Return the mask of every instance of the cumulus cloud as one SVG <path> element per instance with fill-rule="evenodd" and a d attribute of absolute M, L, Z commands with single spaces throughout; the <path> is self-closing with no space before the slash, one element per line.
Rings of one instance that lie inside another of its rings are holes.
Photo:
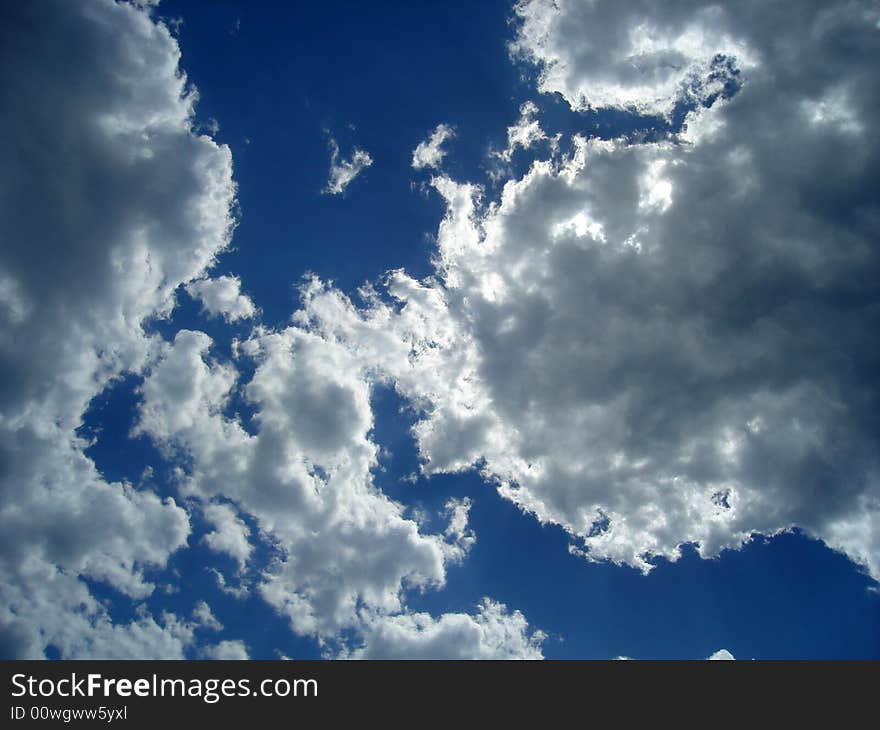
<path fill-rule="evenodd" d="M 522 104 L 518 121 L 507 129 L 507 147 L 500 152 L 496 152 L 495 156 L 506 162 L 510 162 L 517 147 L 526 150 L 541 141 L 548 140 L 548 136 L 541 127 L 539 121 L 535 118 L 539 110 L 534 102 L 528 101 Z M 556 135 L 550 142 L 554 151 L 562 135 Z"/>
<path fill-rule="evenodd" d="M 766 61 L 752 41 L 756 35 L 764 34 L 763 44 L 771 40 L 765 29 L 780 26 L 789 15 L 780 4 L 754 2 L 737 12 L 699 0 L 664 3 L 662 8 L 646 1 L 621 3 L 566 0 L 520 0 L 514 8 L 519 22 L 518 35 L 510 45 L 513 56 L 530 61 L 540 69 L 539 90 L 562 95 L 574 109 L 617 107 L 654 115 L 669 115 L 678 102 L 702 100 L 718 93 L 734 72 L 750 69 Z"/>
<path fill-rule="evenodd" d="M 223 275 L 218 277 L 198 279 L 186 285 L 187 292 L 202 303 L 203 311 L 212 316 L 221 316 L 229 322 L 252 318 L 257 315 L 257 310 L 250 298 L 241 292 L 241 281 L 239 277 Z"/>
<path fill-rule="evenodd" d="M 219 620 L 215 617 L 208 604 L 204 601 L 200 601 L 196 605 L 193 611 L 193 616 L 196 625 L 202 628 L 213 631 L 223 631 L 223 626 Z"/>
<path fill-rule="evenodd" d="M 82 579 L 104 582 L 135 601 L 151 595 L 150 568 L 161 568 L 190 535 L 189 516 L 175 500 L 159 498 L 148 484 L 107 483 L 76 433 L 91 400 L 124 373 L 144 374 L 136 433 L 150 436 L 176 466 L 178 495 L 213 527 L 204 543 L 247 567 L 253 531 L 269 538 L 277 552 L 252 581 L 222 588 L 243 595 L 252 589 L 290 621 L 291 628 L 351 657 L 540 658 L 543 636 L 518 612 L 486 598 L 474 614 L 409 612 L 406 591 L 439 588 L 477 539 L 468 525 L 469 499 L 446 502 L 444 530 L 428 534 L 372 482 L 379 447 L 372 439 L 371 388 L 391 383 L 420 413 L 413 431 L 426 475 L 477 469 L 522 510 L 567 529 L 575 554 L 650 570 L 657 556 L 675 560 L 686 542 L 708 557 L 762 535 L 798 527 L 880 576 L 880 485 L 877 453 L 878 251 L 877 85 L 864 59 L 879 50 L 874 6 L 857 2 L 799 5 L 796 14 L 755 2 L 752 15 L 718 6 L 520 3 L 514 53 L 541 67 L 540 90 L 561 93 L 575 109 L 598 105 L 666 115 L 681 104 L 688 110 L 683 129 L 659 142 L 573 138 L 506 184 L 499 200 L 485 201 L 481 187 L 437 174 L 431 183 L 448 208 L 438 231 L 434 275 L 422 282 L 392 271 L 381 292 L 364 289 L 360 309 L 333 287 L 311 279 L 290 325 L 276 331 L 259 326 L 234 350 L 256 367 L 244 384 L 236 362 L 216 357 L 208 334 L 182 329 L 170 343 L 144 332 L 144 321 L 171 312 L 179 285 L 228 322 L 257 315 L 236 277 L 207 277 L 230 238 L 234 193 L 229 150 L 193 129 L 194 95 L 180 71 L 177 41 L 141 7 L 97 0 L 87 3 L 22 3 L 4 7 L 0 33 L 0 96 L 17 113 L 0 118 L 0 206 L 0 462 L 4 463 L 0 572 L 0 645 L 7 656 L 41 656 L 50 643 L 66 657 L 179 657 L 192 648 L 194 633 L 219 625 L 206 603 L 197 605 L 192 623 L 139 611 L 134 620 L 116 625 Z M 373 159 L 357 148 L 346 161 L 332 138 L 328 194 L 340 194 Z M 548 138 L 528 104 L 508 134 L 507 156 Z M 439 125 L 412 166 L 439 166 L 445 125 Z M 242 641 L 220 641 L 203 655 L 246 658 Z M 242 396 L 254 412 L 247 426 L 227 406 Z"/>
<path fill-rule="evenodd" d="M 207 646 L 202 650 L 202 654 L 205 659 L 214 660 L 245 660 L 250 659 L 246 645 L 240 640 L 224 640 L 215 644 Z"/>
<path fill-rule="evenodd" d="M 0 133 L 5 141 L 0 154 L 0 360 L 0 450 L 3 529 L 0 533 L 0 637 L 6 657 L 40 657 L 50 643 L 65 657 L 181 657 L 192 633 L 171 615 L 158 621 L 147 615 L 116 625 L 81 578 L 105 583 L 135 600 L 149 595 L 153 588 L 144 571 L 165 565 L 169 555 L 185 543 L 189 530 L 188 515 L 171 499 L 161 499 L 149 487 L 105 482 L 83 450 L 89 445 L 75 433 L 92 398 L 122 373 L 142 371 L 157 343 L 141 326 L 148 319 L 171 311 L 176 287 L 202 275 L 229 241 L 233 195 L 230 150 L 193 131 L 194 94 L 178 67 L 180 52 L 173 37 L 141 7 L 99 0 L 86 3 L 4 3 L 0 25 L 0 96 L 4 108 L 15 111 L 0 118 Z"/>
<path fill-rule="evenodd" d="M 205 535 L 203 539 L 204 543 L 213 550 L 227 554 L 237 561 L 239 570 L 243 570 L 252 552 L 252 546 L 249 540 L 250 530 L 246 523 L 239 517 L 233 507 L 224 503 L 213 503 L 205 506 L 202 510 L 206 520 L 213 526 L 213 530 Z"/>
<path fill-rule="evenodd" d="M 724 649 L 720 649 L 708 657 L 708 660 L 735 660 L 735 658 L 728 650 Z"/>
<path fill-rule="evenodd" d="M 362 659 L 475 659 L 534 660 L 543 658 L 541 646 L 546 637 L 540 630 L 529 631 L 528 622 L 519 611 L 509 612 L 504 604 L 484 599 L 479 606 L 476 614 L 448 613 L 435 618 L 425 613 L 410 613 L 369 620 L 363 632 L 363 644 L 341 658 Z"/>
<path fill-rule="evenodd" d="M 404 507 L 390 500 L 373 484 L 371 471 L 377 464 L 378 446 L 369 439 L 373 421 L 369 400 L 370 382 L 361 363 L 348 350 L 295 326 L 279 331 L 258 330 L 241 348 L 258 366 L 242 392 L 255 410 L 256 434 L 249 433 L 236 418 L 224 416 L 223 406 L 237 380 L 233 366 L 210 360 L 211 339 L 202 332 L 181 331 L 165 349 L 141 389 L 143 400 L 138 432 L 148 434 L 171 453 L 185 452 L 192 466 L 181 475 L 180 490 L 184 495 L 207 503 L 221 495 L 253 517 L 282 553 L 261 575 L 257 587 L 261 596 L 286 617 L 296 633 L 332 641 L 342 629 L 361 626 L 363 610 L 381 616 L 404 611 L 403 590 L 444 585 L 447 563 L 460 561 L 475 538 L 467 526 L 467 501 L 448 503 L 449 528 L 442 534 L 422 534 L 415 522 L 404 517 Z M 209 505 L 204 509 L 212 522 L 227 522 L 234 513 L 223 505 Z"/>
<path fill-rule="evenodd" d="M 358 311 L 343 294 L 319 285 L 308 292 L 301 320 L 387 375 L 423 414 L 414 431 L 427 474 L 477 468 L 506 496 L 542 521 L 560 524 L 573 536 L 571 550 L 591 560 L 610 560 L 649 572 L 657 557 L 677 560 L 682 544 L 693 543 L 704 558 L 741 545 L 756 533 L 771 535 L 797 527 L 880 576 L 880 485 L 877 450 L 878 273 L 877 138 L 878 89 L 874 71 L 864 60 L 880 50 L 873 5 L 845 2 L 799 6 L 796 14 L 758 2 L 752 14 L 686 3 L 640 7 L 598 3 L 580 6 L 522 3 L 519 45 L 556 49 L 561 59 L 649 32 L 655 43 L 711 59 L 721 54 L 737 59 L 739 89 L 694 103 L 680 132 L 660 142 L 573 138 L 568 153 L 535 162 L 522 178 L 507 181 L 499 201 L 483 201 L 480 187 L 439 176 L 432 181 L 448 208 L 437 235 L 436 278 L 417 283 L 401 271 L 390 274 L 386 293 Z M 616 65 L 606 74 L 650 112 L 666 111 L 678 96 L 678 85 L 656 70 L 657 85 L 618 78 Z M 650 64 L 700 74 L 703 67 L 668 50 L 645 53 Z M 561 90 L 575 107 L 581 106 L 579 94 L 550 84 L 542 80 L 544 90 Z M 541 11 L 544 24 L 536 31 L 527 14 Z M 693 49 L 675 40 L 688 37 L 702 27 Z M 626 96 L 590 101 L 617 107 Z"/>
<path fill-rule="evenodd" d="M 447 153 L 442 147 L 447 140 L 454 138 L 455 134 L 454 128 L 449 125 L 441 123 L 437 126 L 428 139 L 419 143 L 412 154 L 412 167 L 417 170 L 427 168 L 438 168 L 442 163 L 443 159 Z"/>
<path fill-rule="evenodd" d="M 335 139 L 330 138 L 329 143 L 331 158 L 327 184 L 323 191 L 326 194 L 338 195 L 342 194 L 358 175 L 373 164 L 373 160 L 369 153 L 361 149 L 354 148 L 350 159 L 345 159 L 340 156 L 340 149 Z"/>

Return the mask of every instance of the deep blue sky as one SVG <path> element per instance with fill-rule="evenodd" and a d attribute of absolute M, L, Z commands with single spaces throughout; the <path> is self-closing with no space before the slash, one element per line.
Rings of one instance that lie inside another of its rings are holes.
<path fill-rule="evenodd" d="M 349 290 L 396 267 L 419 275 L 429 274 L 430 240 L 443 209 L 437 197 L 427 200 L 410 186 L 415 177 L 410 166 L 412 149 L 441 121 L 460 127 L 448 171 L 457 177 L 478 177 L 487 144 L 495 139 L 503 148 L 507 129 L 528 89 L 505 58 L 507 3 L 269 3 L 265 4 L 168 2 L 161 5 L 162 16 L 184 18 L 179 35 L 185 69 L 200 91 L 199 117 L 220 122 L 219 140 L 232 147 L 243 217 L 235 238 L 237 252 L 224 258 L 223 265 L 241 275 L 246 287 L 257 289 L 267 325 L 283 322 L 292 310 L 291 285 L 311 270 Z M 327 130 L 338 141 L 345 156 L 354 144 L 369 151 L 375 162 L 349 189 L 344 199 L 320 194 L 328 176 Z"/>
<path fill-rule="evenodd" d="M 397 267 L 419 276 L 429 275 L 433 236 L 444 211 L 439 199 L 412 187 L 427 177 L 410 169 L 411 150 L 441 121 L 457 127 L 445 170 L 456 179 L 488 183 L 483 165 L 488 144 L 504 147 L 506 127 L 517 119 L 520 103 L 529 98 L 539 103 L 548 133 L 578 130 L 609 135 L 644 123 L 640 120 L 572 114 L 559 100 L 534 94 L 526 71 L 508 60 L 510 2 L 302 3 L 191 2 L 164 0 L 158 14 L 183 20 L 178 32 L 186 73 L 199 90 L 198 120 L 216 119 L 221 128 L 216 138 L 232 147 L 242 213 L 232 251 L 223 256 L 216 271 L 237 273 L 270 327 L 284 324 L 296 307 L 295 285 L 311 270 L 349 292 Z M 880 597 L 849 560 L 798 534 L 756 540 L 740 551 L 705 562 L 690 551 L 676 564 L 661 563 L 647 578 L 629 568 L 591 564 L 566 552 L 568 540 L 560 527 L 540 526 L 473 474 L 436 477 L 409 485 L 399 479 L 417 468 L 417 455 L 396 395 L 381 390 L 375 394 L 376 440 L 392 452 L 376 482 L 397 500 L 435 513 L 450 496 L 470 496 L 474 501 L 470 522 L 479 540 L 462 566 L 451 568 L 447 589 L 409 597 L 410 607 L 435 612 L 470 610 L 485 594 L 523 611 L 532 625 L 550 634 L 543 651 L 548 658 L 701 658 L 724 646 L 738 658 L 880 657 Z M 294 637 L 283 622 L 260 599 L 237 600 L 220 592 L 204 566 L 223 566 L 222 559 L 197 544 L 203 528 L 196 524 L 191 549 L 176 554 L 168 570 L 179 571 L 181 591 L 169 596 L 159 591 L 148 601 L 154 615 L 165 607 L 186 614 L 197 600 L 206 599 L 226 629 L 222 638 L 243 638 L 255 658 L 273 658 L 276 648 L 299 659 L 321 656 L 316 643 Z M 147 440 L 125 437 L 134 415 L 133 379 L 95 401 L 85 429 L 103 426 L 91 454 L 107 477 L 136 479 L 145 465 L 168 468 Z M 369 151 L 375 163 L 340 196 L 321 195 L 328 169 L 328 132 L 348 154 L 353 144 Z M 236 329 L 203 319 L 184 294 L 174 320 L 156 326 L 169 336 L 182 326 L 208 331 L 222 349 Z M 96 585 L 120 618 L 130 614 L 128 603 Z"/>

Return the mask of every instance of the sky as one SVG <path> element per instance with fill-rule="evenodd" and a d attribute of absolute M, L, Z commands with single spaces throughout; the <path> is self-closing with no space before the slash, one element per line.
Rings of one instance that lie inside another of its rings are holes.
<path fill-rule="evenodd" d="M 799 659 L 880 658 L 880 270 L 879 10 L 872 1 L 748 2 L 735 8 L 690 0 L 351 3 L 36 1 L 0 4 L 0 534 L 0 655 L 4 658 L 208 658 Z"/>

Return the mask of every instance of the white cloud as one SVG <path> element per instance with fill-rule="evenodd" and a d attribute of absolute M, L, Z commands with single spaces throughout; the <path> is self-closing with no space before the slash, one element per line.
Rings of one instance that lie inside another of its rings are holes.
<path fill-rule="evenodd" d="M 205 659 L 214 660 L 245 660 L 249 659 L 247 648 L 243 642 L 239 640 L 224 640 L 206 647 L 201 651 Z"/>
<path fill-rule="evenodd" d="M 250 589 L 250 585 L 245 581 L 241 580 L 236 584 L 231 584 L 225 575 L 215 568 L 207 568 L 208 572 L 214 576 L 218 589 L 225 594 L 240 600 L 245 598 L 251 594 Z"/>
<path fill-rule="evenodd" d="M 170 554 L 185 544 L 189 528 L 188 516 L 173 500 L 159 498 L 147 484 L 135 486 L 105 482 L 83 450 L 88 444 L 75 433 L 92 398 L 122 373 L 141 371 L 157 343 L 142 330 L 144 320 L 171 311 L 176 287 L 203 274 L 230 239 L 233 189 L 230 150 L 192 131 L 194 96 L 178 68 L 180 53 L 175 39 L 142 8 L 101 0 L 86 3 L 20 4 L 5 7 L 0 25 L 0 94 L 4 108 L 16 110 L 0 118 L 0 190 L 0 292 L 0 461 L 4 462 L 0 578 L 0 639 L 4 656 L 40 657 L 50 643 L 65 657 L 181 657 L 189 641 L 189 630 L 170 616 L 158 622 L 148 615 L 116 626 L 80 578 L 104 582 L 136 600 L 149 595 L 153 588 L 143 571 L 164 565 Z"/>
<path fill-rule="evenodd" d="M 456 652 L 503 656 L 539 656 L 540 633 L 526 634 L 525 618 L 487 600 L 477 615 L 451 614 L 436 618 L 407 612 L 404 596 L 406 588 L 442 587 L 448 565 L 461 562 L 477 538 L 468 526 L 469 499 L 447 501 L 444 512 L 449 522 L 442 534 L 423 534 L 416 522 L 404 516 L 404 507 L 388 499 L 372 482 L 371 470 L 377 465 L 378 446 L 368 438 L 373 424 L 369 396 L 372 379 L 368 366 L 352 352 L 294 325 L 278 333 L 260 328 L 241 347 L 242 353 L 255 359 L 258 368 L 242 392 L 254 408 L 257 431 L 251 436 L 236 419 L 223 416 L 225 402 L 238 380 L 232 366 L 210 360 L 211 338 L 200 332 L 181 331 L 162 354 L 141 388 L 143 399 L 138 432 L 153 436 L 169 453 L 184 453 L 193 466 L 181 477 L 180 490 L 190 498 L 206 502 L 204 513 L 218 528 L 206 538 L 217 543 L 236 513 L 227 505 L 208 502 L 221 495 L 252 517 L 282 553 L 260 576 L 257 587 L 263 598 L 288 620 L 295 632 L 335 643 L 343 629 L 354 629 L 354 641 L 365 642 L 361 652 L 385 649 L 389 632 L 410 631 L 412 642 Z M 245 533 L 237 531 L 233 544 L 246 553 Z M 476 637 L 479 643 L 469 648 L 454 642 Z M 401 656 L 411 650 L 401 645 Z"/>
<path fill-rule="evenodd" d="M 258 363 L 253 377 L 243 390 L 254 409 L 258 431 L 251 436 L 236 419 L 223 416 L 223 406 L 236 380 L 232 367 L 209 360 L 210 337 L 198 332 L 181 331 L 145 381 L 139 431 L 150 435 L 172 453 L 184 452 L 193 464 L 181 478 L 180 491 L 205 502 L 222 495 L 256 520 L 260 529 L 272 538 L 283 555 L 260 576 L 259 593 L 288 620 L 297 633 L 332 640 L 343 628 L 360 626 L 362 610 L 381 615 L 403 611 L 403 589 L 443 585 L 447 563 L 461 560 L 474 538 L 467 526 L 467 502 L 449 503 L 450 526 L 443 535 L 424 535 L 414 521 L 404 518 L 404 508 L 387 497 L 371 483 L 379 449 L 368 437 L 373 424 L 369 400 L 370 385 L 360 361 L 345 349 L 294 326 L 280 332 L 259 330 L 241 348 Z"/>
<path fill-rule="evenodd" d="M 205 601 L 201 601 L 196 604 L 193 613 L 193 617 L 198 627 L 212 631 L 222 631 L 224 627 L 214 615 L 209 606 Z"/>
<path fill-rule="evenodd" d="M 708 660 L 735 660 L 735 658 L 727 649 L 720 649 L 705 659 Z M 613 658 L 616 661 L 628 661 L 633 660 L 633 657 L 625 656 L 618 656 Z"/>
<path fill-rule="evenodd" d="M 257 310 L 250 298 L 246 295 L 241 293 L 241 280 L 235 276 L 221 276 L 210 278 L 203 278 L 186 284 L 186 291 L 195 299 L 201 301 L 203 310 L 212 316 L 221 316 L 229 322 L 252 318 L 257 315 Z"/>
<path fill-rule="evenodd" d="M 467 523 L 469 500 L 449 501 L 445 531 L 429 535 L 372 482 L 377 456 L 369 391 L 376 382 L 390 383 L 420 411 L 414 431 L 426 475 L 479 468 L 503 495 L 542 521 L 562 525 L 572 537 L 572 552 L 649 570 L 654 556 L 676 559 L 684 542 L 706 555 L 797 526 L 880 575 L 880 500 L 874 372 L 878 346 L 876 222 L 877 90 L 873 73 L 839 48 L 876 52 L 878 41 L 867 5 L 852 3 L 779 15 L 757 3 L 758 23 L 719 7 L 606 5 L 599 23 L 592 8 L 521 3 L 516 52 L 542 65 L 541 90 L 561 92 L 575 108 L 598 104 L 666 114 L 681 98 L 704 103 L 740 68 L 744 86 L 733 98 L 691 110 L 682 135 L 656 144 L 574 139 L 569 155 L 536 162 L 522 178 L 506 183 L 500 201 L 482 201 L 480 187 L 437 176 L 431 182 L 448 206 L 439 229 L 435 276 L 421 283 L 394 271 L 385 284 L 393 303 L 365 290 L 364 309 L 315 279 L 303 289 L 303 307 L 286 330 L 256 329 L 239 350 L 257 363 L 255 374 L 241 387 L 235 364 L 215 361 L 207 334 L 182 330 L 171 344 L 143 332 L 145 320 L 170 313 L 178 285 L 230 321 L 256 314 L 234 277 L 205 278 L 231 233 L 234 191 L 229 150 L 193 130 L 193 96 L 179 72 L 177 42 L 141 8 L 97 0 L 51 6 L 51 22 L 28 4 L 17 4 L 0 28 L 0 96 L 17 113 L 0 118 L 2 187 L 0 226 L 0 461 L 5 464 L 0 548 L 0 642 L 6 656 L 40 656 L 51 643 L 65 656 L 184 656 L 197 629 L 213 626 L 209 607 L 197 605 L 194 624 L 144 613 L 118 626 L 80 578 L 103 581 L 137 601 L 154 590 L 144 571 L 161 566 L 189 537 L 189 517 L 179 505 L 142 486 L 105 482 L 75 433 L 91 400 L 124 372 L 145 373 L 138 429 L 178 460 L 180 492 L 214 527 L 204 542 L 245 566 L 251 553 L 246 514 L 279 550 L 253 586 L 298 632 L 331 643 L 353 629 L 346 656 L 540 657 L 543 638 L 520 613 L 486 599 L 475 614 L 408 612 L 405 592 L 439 587 L 476 540 Z M 329 194 L 339 194 L 373 159 L 361 149 L 344 161 L 332 138 Z M 507 136 L 510 154 L 546 137 L 529 106 Z M 251 431 L 225 409 L 237 388 L 255 410 Z M 247 656 L 244 644 L 225 640 L 204 651 L 207 656 Z M 424 149 L 425 167 L 442 162 L 440 142 Z M 718 52 L 736 60 L 722 69 L 713 60 Z"/>
<path fill-rule="evenodd" d="M 323 193 L 337 195 L 342 194 L 356 177 L 373 164 L 373 158 L 365 151 L 354 147 L 352 155 L 349 159 L 341 159 L 339 147 L 335 139 L 330 138 L 329 145 L 331 154 L 328 181 Z"/>
<path fill-rule="evenodd" d="M 476 542 L 476 534 L 468 527 L 469 513 L 473 502 L 468 498 L 461 499 L 448 499 L 444 507 L 444 512 L 450 521 L 444 533 L 448 541 L 447 552 L 448 560 L 461 562 Z"/>
<path fill-rule="evenodd" d="M 878 346 L 876 205 L 878 142 L 866 133 L 877 121 L 878 90 L 872 69 L 840 48 L 878 49 L 879 40 L 867 4 L 842 4 L 778 15 L 768 9 L 755 24 L 723 9 L 653 18 L 668 6 L 644 8 L 639 23 L 661 24 L 666 38 L 686 37 L 694 19 L 714 18 L 709 50 L 725 51 L 728 36 L 747 47 L 752 61 L 735 96 L 689 112 L 682 135 L 659 143 L 573 138 L 570 155 L 536 162 L 524 176 L 506 183 L 499 202 L 482 201 L 480 188 L 437 176 L 432 183 L 448 204 L 437 235 L 436 278 L 419 283 L 397 271 L 387 279 L 393 307 L 377 296 L 361 311 L 335 290 L 313 285 L 298 319 L 383 372 L 423 414 L 414 431 L 427 474 L 479 467 L 503 495 L 543 521 L 562 525 L 573 537 L 572 551 L 594 560 L 609 560 L 648 571 L 658 555 L 675 561 L 683 544 L 694 543 L 705 558 L 742 545 L 755 533 L 770 535 L 797 527 L 880 576 L 880 466 L 876 451 L 878 390 L 872 367 Z M 609 28 L 571 12 L 548 22 L 554 48 L 598 43 Z M 815 120 L 804 100 L 845 99 L 849 107 Z M 654 89 L 642 97 L 657 111 Z"/>
<path fill-rule="evenodd" d="M 214 503 L 204 506 L 203 511 L 206 520 L 215 528 L 204 536 L 203 541 L 213 550 L 229 555 L 237 561 L 240 571 L 243 570 L 252 552 L 252 546 L 249 541 L 250 530 L 245 522 L 237 515 L 236 511 L 232 506 L 222 503 Z"/>
<path fill-rule="evenodd" d="M 507 129 L 507 146 L 505 150 L 495 153 L 495 156 L 508 163 L 512 160 L 513 155 L 517 148 L 526 150 L 541 141 L 550 139 L 541 127 L 539 121 L 535 118 L 539 111 L 534 102 L 528 101 L 521 105 L 519 120 Z M 554 153 L 562 135 L 556 135 L 553 139 L 549 140 L 551 144 L 551 149 Z"/>
<path fill-rule="evenodd" d="M 720 649 L 708 657 L 708 660 L 735 660 L 735 658 L 728 650 L 724 649 Z"/>
<path fill-rule="evenodd" d="M 476 614 L 448 613 L 435 618 L 425 613 L 410 613 L 393 616 L 384 616 L 369 620 L 363 631 L 363 644 L 356 650 L 343 654 L 343 658 L 360 659 L 494 659 L 514 660 L 543 659 L 541 645 L 546 637 L 540 630 L 533 630 L 530 634 L 528 622 L 519 611 L 509 612 L 504 604 L 484 599 L 479 606 Z"/>
<path fill-rule="evenodd" d="M 510 47 L 513 55 L 536 64 L 540 69 L 539 88 L 544 93 L 560 93 L 574 109 L 613 107 L 657 115 L 668 115 L 678 101 L 709 98 L 723 87 L 725 76 L 724 60 L 732 61 L 736 69 L 748 70 L 764 60 L 758 48 L 749 42 L 766 27 L 779 26 L 783 21 L 775 5 L 758 2 L 749 3 L 747 10 L 735 11 L 699 0 L 662 4 L 647 2 L 577 2 L 570 0 L 520 0 L 514 9 L 519 22 L 517 37 Z"/>
<path fill-rule="evenodd" d="M 447 152 L 441 146 L 448 140 L 454 138 L 456 132 L 452 126 L 442 123 L 437 126 L 428 139 L 419 143 L 413 152 L 412 159 L 412 167 L 417 170 L 427 168 L 439 168 Z"/>

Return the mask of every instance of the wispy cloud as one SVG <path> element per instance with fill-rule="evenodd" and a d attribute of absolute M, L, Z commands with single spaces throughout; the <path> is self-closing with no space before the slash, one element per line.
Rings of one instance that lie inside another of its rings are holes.
<path fill-rule="evenodd" d="M 440 166 L 447 152 L 441 148 L 445 142 L 455 136 L 455 129 L 449 125 L 441 123 L 437 126 L 428 139 L 419 143 L 413 152 L 412 159 L 412 169 L 435 168 Z"/>
<path fill-rule="evenodd" d="M 327 184 L 323 191 L 327 194 L 337 195 L 342 194 L 356 177 L 367 168 L 373 164 L 373 160 L 369 153 L 361 149 L 355 147 L 350 158 L 346 159 L 341 158 L 339 146 L 335 139 L 331 137 L 329 143 L 331 153 L 329 174 Z"/>

